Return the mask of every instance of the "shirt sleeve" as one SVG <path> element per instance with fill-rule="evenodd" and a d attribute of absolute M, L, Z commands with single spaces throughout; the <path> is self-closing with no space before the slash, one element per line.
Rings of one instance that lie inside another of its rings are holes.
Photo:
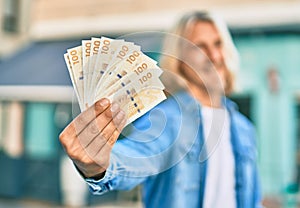
<path fill-rule="evenodd" d="M 118 172 L 119 167 L 120 169 L 124 165 L 117 160 L 112 160 L 103 178 L 98 180 L 87 178 L 85 179 L 88 185 L 90 190 L 93 194 L 100 195 L 113 190 L 129 190 L 133 188 L 144 181 L 147 177 L 144 175 L 139 176 L 141 177 L 134 176 L 136 177 L 131 177 L 128 175 L 123 175 Z"/>

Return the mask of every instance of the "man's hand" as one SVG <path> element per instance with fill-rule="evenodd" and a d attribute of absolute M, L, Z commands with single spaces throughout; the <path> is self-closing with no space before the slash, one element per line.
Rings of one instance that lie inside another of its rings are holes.
<path fill-rule="evenodd" d="M 110 104 L 108 99 L 99 99 L 95 104 L 79 115 L 64 129 L 59 138 L 66 152 L 85 177 L 96 177 L 104 173 L 109 164 L 110 154 L 112 147 L 116 141 L 120 134 L 122 129 L 126 123 L 125 114 L 119 107 L 117 104 Z"/>

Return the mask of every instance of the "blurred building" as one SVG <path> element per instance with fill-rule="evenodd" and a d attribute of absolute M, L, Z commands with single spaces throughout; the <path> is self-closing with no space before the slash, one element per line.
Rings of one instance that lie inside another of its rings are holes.
<path fill-rule="evenodd" d="M 0 8 L 0 23 L 1 27 L 0 32 L 0 57 L 4 57 L 13 54 L 13 53 L 26 45 L 29 38 L 30 15 L 31 7 L 30 0 L 18 1 L 20 0 L 1 0 L 0 3 L 1 7 Z"/>
<path fill-rule="evenodd" d="M 79 110 L 72 106 L 73 93 L 70 80 L 63 59 L 63 54 L 66 49 L 80 44 L 80 40 L 94 36 L 108 35 L 114 37 L 138 31 L 167 31 L 185 11 L 200 9 L 210 9 L 224 17 L 229 26 L 241 56 L 241 69 L 237 75 L 238 91 L 232 98 L 237 102 L 240 108 L 256 125 L 258 134 L 259 166 L 265 198 L 277 196 L 283 204 L 293 203 L 292 192 L 297 192 L 300 179 L 300 161 L 297 157 L 300 146 L 300 40 L 300 0 L 282 0 L 248 1 L 226 0 L 201 1 L 191 0 L 187 1 L 179 0 L 175 3 L 170 0 L 147 0 L 143 1 L 133 0 L 87 0 L 83 1 L 61 0 L 0 0 L 0 134 L 1 150 L 0 165 L 8 168 L 0 173 L 0 196 L 8 196 L 18 198 L 34 198 L 61 204 L 60 159 L 64 154 L 58 142 L 58 134 Z M 108 198 L 89 197 L 90 202 L 104 203 L 113 199 L 127 199 L 136 200 L 135 196 L 114 192 Z M 140 42 L 160 48 L 160 42 L 146 35 L 140 37 Z M 19 121 L 18 134 L 14 134 L 13 121 Z M 13 141 L 21 147 L 12 148 L 8 141 Z M 15 178 L 23 178 L 20 183 L 16 183 Z M 50 197 L 49 192 L 54 193 Z M 21 171 L 25 176 L 21 176 Z"/>

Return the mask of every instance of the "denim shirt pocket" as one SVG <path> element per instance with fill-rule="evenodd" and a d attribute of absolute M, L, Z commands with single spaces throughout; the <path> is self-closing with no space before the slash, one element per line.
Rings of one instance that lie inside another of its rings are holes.
<path fill-rule="evenodd" d="M 196 148 L 192 148 L 186 155 L 186 156 L 180 163 L 178 167 L 179 174 L 180 178 L 178 181 L 182 186 L 184 191 L 188 191 L 199 190 L 200 182 L 200 174 L 201 174 L 200 170 L 201 166 L 199 160 L 199 152 Z"/>

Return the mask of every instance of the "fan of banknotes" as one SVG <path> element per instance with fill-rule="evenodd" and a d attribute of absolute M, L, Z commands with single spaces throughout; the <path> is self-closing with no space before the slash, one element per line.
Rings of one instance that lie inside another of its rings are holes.
<path fill-rule="evenodd" d="M 89 40 L 82 40 L 82 45 L 68 49 L 64 56 L 65 60 L 79 104 L 81 111 L 83 111 L 100 99 L 106 97 L 112 102 L 118 103 L 127 116 L 127 125 L 147 112 L 166 98 L 163 91 L 164 87 L 159 78 L 163 71 L 157 66 L 157 62 L 146 55 L 141 51 L 141 47 L 133 43 L 118 39 L 113 39 L 105 37 L 95 38 L 94 37 Z"/>

